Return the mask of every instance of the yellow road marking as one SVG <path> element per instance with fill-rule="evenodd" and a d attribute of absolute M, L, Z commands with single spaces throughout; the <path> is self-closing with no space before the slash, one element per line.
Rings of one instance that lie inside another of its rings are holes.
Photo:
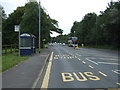
<path fill-rule="evenodd" d="M 73 78 L 71 73 L 61 73 L 63 80 L 63 82 L 73 81 L 75 79 Z M 67 75 L 67 76 L 66 77 L 66 75 Z M 68 78 L 70 79 L 67 79 Z"/>
<path fill-rule="evenodd" d="M 108 76 L 100 71 L 98 72 L 104 76 Z"/>
<path fill-rule="evenodd" d="M 50 74 L 52 63 L 53 55 L 53 51 L 49 60 L 51 61 L 48 63 L 48 65 L 45 76 L 43 80 L 43 82 L 41 88 L 47 88 L 48 86 L 48 85 Z"/>
<path fill-rule="evenodd" d="M 94 67 L 90 65 L 88 66 L 93 69 L 94 69 Z"/>
<path fill-rule="evenodd" d="M 49 61 L 52 61 L 53 57 L 53 53 L 52 51 Z"/>
<path fill-rule="evenodd" d="M 63 81 L 64 82 L 70 82 L 75 80 L 80 81 L 81 81 L 94 80 L 92 81 L 102 80 L 97 76 L 96 76 L 91 72 L 82 72 L 84 73 L 80 72 L 77 73 L 73 72 L 70 73 L 64 72 L 62 73 L 61 73 Z"/>
<path fill-rule="evenodd" d="M 118 85 L 120 85 L 120 83 L 115 83 Z"/>
<path fill-rule="evenodd" d="M 78 75 L 77 74 L 73 72 L 74 75 L 78 81 L 87 81 L 87 78 L 82 74 L 84 73 L 79 72 L 79 73 L 82 77 L 82 79 L 78 77 Z"/>
<path fill-rule="evenodd" d="M 90 80 L 100 80 L 100 78 L 92 74 L 94 73 L 91 72 L 84 72 L 85 75 L 89 77 Z"/>

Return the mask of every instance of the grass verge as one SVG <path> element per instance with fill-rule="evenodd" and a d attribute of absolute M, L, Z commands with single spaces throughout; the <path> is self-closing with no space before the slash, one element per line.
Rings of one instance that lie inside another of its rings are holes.
<path fill-rule="evenodd" d="M 13 53 L 6 55 L 2 56 L 2 71 L 0 71 L 1 72 L 5 71 L 10 68 L 20 63 L 20 62 L 25 60 L 29 58 L 29 56 L 21 56 L 23 57 L 18 56 L 18 52 L 14 53 Z"/>

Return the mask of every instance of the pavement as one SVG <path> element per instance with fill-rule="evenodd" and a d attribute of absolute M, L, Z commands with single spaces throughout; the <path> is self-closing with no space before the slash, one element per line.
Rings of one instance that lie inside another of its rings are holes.
<path fill-rule="evenodd" d="M 2 73 L 2 87 L 5 88 L 36 88 L 36 86 L 38 87 L 40 88 L 39 84 L 38 86 L 37 85 L 38 81 L 40 80 L 40 76 L 42 73 L 45 65 L 51 53 L 51 51 L 49 47 L 48 49 L 41 50 L 43 51 L 39 54 L 31 56 L 29 59 L 10 69 L 9 70 Z"/>

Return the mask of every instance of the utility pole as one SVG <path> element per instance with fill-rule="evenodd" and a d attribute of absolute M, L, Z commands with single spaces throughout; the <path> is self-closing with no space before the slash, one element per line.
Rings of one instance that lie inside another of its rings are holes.
<path fill-rule="evenodd" d="M 39 1 L 39 6 L 38 4 L 39 12 L 39 54 L 40 52 L 40 0 Z"/>
<path fill-rule="evenodd" d="M 20 55 L 20 42 L 21 44 L 20 37 L 20 25 L 16 25 L 14 26 L 15 28 L 15 32 L 19 32 L 18 38 L 19 40 L 19 57 Z"/>
<path fill-rule="evenodd" d="M 98 24 L 97 19 L 97 14 L 96 17 L 96 48 L 97 46 L 97 22 Z"/>

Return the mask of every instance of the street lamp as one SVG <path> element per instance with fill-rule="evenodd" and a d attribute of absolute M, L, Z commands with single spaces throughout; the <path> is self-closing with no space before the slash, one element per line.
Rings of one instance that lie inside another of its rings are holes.
<path fill-rule="evenodd" d="M 39 1 L 39 6 L 38 4 L 39 12 L 39 54 L 40 52 L 40 0 Z"/>
<path fill-rule="evenodd" d="M 74 32 L 74 38 L 75 36 L 75 30 Z"/>
<path fill-rule="evenodd" d="M 75 30 L 74 32 L 74 39 L 75 37 Z M 75 40 L 74 42 L 74 49 L 75 47 Z"/>
<path fill-rule="evenodd" d="M 96 16 L 96 36 L 95 34 L 96 38 L 96 48 L 97 46 L 97 22 L 98 24 L 97 18 L 97 14 Z"/>

